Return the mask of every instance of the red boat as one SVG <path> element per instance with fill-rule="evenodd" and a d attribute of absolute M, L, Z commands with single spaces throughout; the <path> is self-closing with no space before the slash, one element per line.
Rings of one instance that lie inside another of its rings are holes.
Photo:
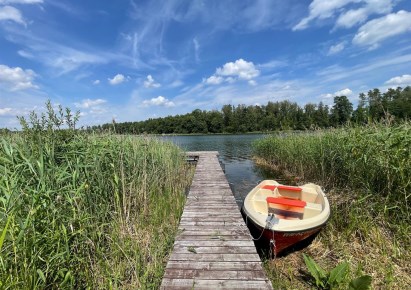
<path fill-rule="evenodd" d="M 280 184 L 273 180 L 265 180 L 258 185 L 246 196 L 242 210 L 246 222 L 253 236 L 258 243 L 269 246 L 275 255 L 303 241 L 315 236 L 325 225 L 330 215 L 330 208 L 328 200 L 322 190 L 320 186 L 310 183 L 302 186 L 289 186 Z"/>

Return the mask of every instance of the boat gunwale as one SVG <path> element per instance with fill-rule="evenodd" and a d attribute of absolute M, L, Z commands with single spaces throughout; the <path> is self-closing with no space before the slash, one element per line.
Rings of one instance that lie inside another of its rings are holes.
<path fill-rule="evenodd" d="M 318 225 L 311 227 L 298 230 L 280 230 L 268 228 L 265 225 L 264 227 L 262 226 L 253 219 L 247 212 L 244 206 L 244 204 L 241 209 L 241 210 L 244 214 L 246 217 L 246 225 L 248 225 L 247 220 L 251 219 L 254 225 L 259 227 L 262 229 L 270 230 L 270 231 L 274 230 L 275 232 L 284 233 L 295 233 L 304 232 L 324 227 L 327 223 L 331 216 L 331 211 L 330 214 L 324 222 Z"/>

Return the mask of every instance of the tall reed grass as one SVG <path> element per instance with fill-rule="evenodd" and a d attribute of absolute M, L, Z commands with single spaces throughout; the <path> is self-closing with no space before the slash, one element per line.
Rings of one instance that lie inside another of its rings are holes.
<path fill-rule="evenodd" d="M 306 180 L 317 180 L 327 187 L 353 188 L 355 193 L 383 198 L 385 202 L 384 210 L 397 219 L 410 219 L 411 165 L 411 124 L 404 123 L 396 126 L 377 124 L 362 127 L 337 129 L 310 133 L 299 133 L 280 136 L 272 136 L 257 142 L 254 147 L 256 155 L 271 163 L 288 170 L 294 174 Z"/>
<path fill-rule="evenodd" d="M 308 248 L 302 250 L 312 256 L 325 267 L 332 268 L 339 262 L 348 261 L 353 272 L 357 275 L 371 275 L 374 289 L 406 289 L 411 282 L 410 277 L 411 218 L 410 212 L 411 172 L 411 123 L 403 123 L 399 125 L 376 124 L 360 127 L 317 131 L 309 133 L 295 133 L 274 135 L 254 143 L 255 154 L 264 163 L 281 171 L 287 171 L 300 182 L 316 182 L 324 187 L 331 206 L 331 218 L 326 227 Z M 307 281 L 303 274 L 305 269 L 301 253 L 297 252 L 283 258 L 265 262 L 265 267 L 274 284 L 282 288 L 307 289 Z"/>
<path fill-rule="evenodd" d="M 155 288 L 159 286 L 168 252 L 171 248 L 185 200 L 184 192 L 189 183 L 188 168 L 178 147 L 152 139 L 133 137 L 121 137 L 110 135 L 86 135 L 73 129 L 57 130 L 43 126 L 38 130 L 32 127 L 23 132 L 1 136 L 0 149 L 0 289 L 39 289 L 62 288 L 66 289 Z"/>

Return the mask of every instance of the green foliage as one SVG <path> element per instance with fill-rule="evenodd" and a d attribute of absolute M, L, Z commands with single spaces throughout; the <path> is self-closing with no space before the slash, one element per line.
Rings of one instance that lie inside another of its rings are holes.
<path fill-rule="evenodd" d="M 320 289 L 332 289 L 339 288 L 340 286 L 348 284 L 347 279 L 349 272 L 349 267 L 348 262 L 344 261 L 340 263 L 334 268 L 327 272 L 323 269 L 309 256 L 303 254 L 304 261 L 306 265 L 308 270 L 315 282 L 315 285 Z M 371 277 L 366 275 L 357 278 L 349 282 L 349 289 L 366 290 L 370 288 L 371 284 Z"/>
<path fill-rule="evenodd" d="M 7 233 L 8 228 L 11 218 L 10 214 L 7 219 L 6 223 L 2 231 L 0 238 L 0 252 L 1 250 Z"/>
<path fill-rule="evenodd" d="M 352 280 L 349 285 L 349 290 L 366 290 L 371 288 L 371 285 L 372 277 L 368 275 L 363 275 L 365 276 L 362 276 Z"/>
<path fill-rule="evenodd" d="M 357 108 L 353 111 L 353 105 L 346 96 L 336 96 L 332 107 L 325 105 L 321 102 L 317 104 L 310 103 L 300 107 L 297 103 L 286 100 L 278 102 L 269 102 L 265 105 L 225 105 L 219 110 L 208 111 L 197 109 L 185 115 L 170 116 L 163 118 L 150 119 L 139 122 L 129 122 L 103 125 L 94 127 L 94 130 L 114 131 L 120 134 L 140 134 L 144 133 L 159 134 L 171 134 L 175 133 L 186 134 L 229 133 L 262 132 L 285 130 L 302 130 L 335 127 L 343 126 L 350 123 L 362 125 L 371 122 L 378 122 L 389 119 L 396 122 L 409 119 L 411 115 L 411 87 L 391 89 L 382 94 L 378 89 L 370 90 L 366 96 L 363 92 L 359 96 L 359 102 Z"/>
<path fill-rule="evenodd" d="M 310 273 L 314 279 L 317 287 L 321 287 L 322 288 L 326 287 L 327 283 L 328 277 L 327 273 L 310 257 L 304 254 L 303 255 L 304 261 Z"/>
<path fill-rule="evenodd" d="M 340 126 L 345 124 L 349 122 L 350 121 L 353 110 L 352 104 L 351 104 L 346 96 L 336 96 L 334 99 L 334 105 L 331 112 L 331 119 L 335 127 L 336 126 Z"/>
<path fill-rule="evenodd" d="M 69 110 L 60 109 L 56 112 L 48 102 L 48 112 L 39 116 L 33 111 L 29 120 L 21 119 L 23 132 L 7 135 L 0 141 L 0 245 L 0 275 L 1 287 L 13 289 L 83 289 L 88 287 L 92 289 L 122 288 L 155 288 L 159 286 L 164 267 L 163 260 L 171 248 L 185 198 L 184 191 L 187 184 L 187 167 L 179 149 L 173 145 L 155 139 L 87 134 L 74 128 L 77 120 Z"/>

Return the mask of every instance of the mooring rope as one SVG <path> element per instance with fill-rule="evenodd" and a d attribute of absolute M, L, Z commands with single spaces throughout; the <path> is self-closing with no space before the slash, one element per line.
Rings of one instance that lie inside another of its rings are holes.
<path fill-rule="evenodd" d="M 257 239 L 253 238 L 252 239 L 253 241 L 257 241 L 260 240 L 263 235 L 265 228 L 263 228 L 260 235 Z M 248 216 L 246 213 L 246 224 L 248 227 Z M 267 222 L 267 224 L 266 227 L 268 224 Z"/>

